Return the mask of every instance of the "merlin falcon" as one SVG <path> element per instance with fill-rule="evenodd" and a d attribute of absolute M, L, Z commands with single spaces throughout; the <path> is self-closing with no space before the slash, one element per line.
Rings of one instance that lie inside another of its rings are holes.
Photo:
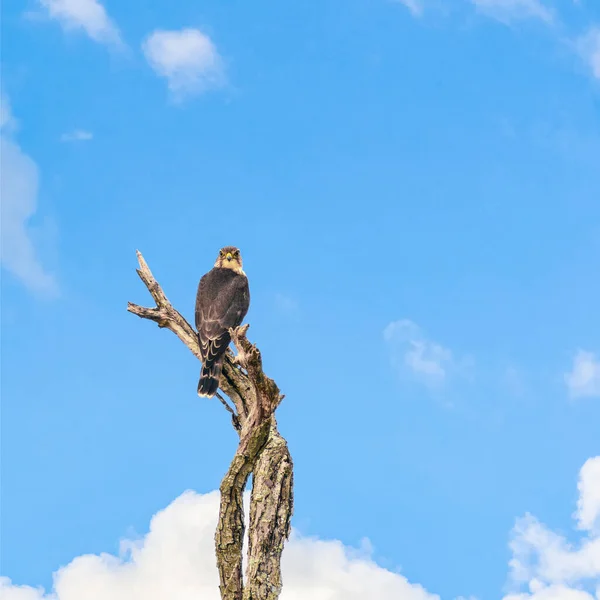
<path fill-rule="evenodd" d="M 228 246 L 221 249 L 213 268 L 201 278 L 198 287 L 195 308 L 195 322 L 198 334 L 202 366 L 198 387 L 198 395 L 204 397 L 213 397 L 218 390 L 223 361 L 231 339 L 229 329 L 238 327 L 242 322 L 249 308 L 250 297 L 248 280 L 242 268 L 242 258 L 238 247 Z"/>

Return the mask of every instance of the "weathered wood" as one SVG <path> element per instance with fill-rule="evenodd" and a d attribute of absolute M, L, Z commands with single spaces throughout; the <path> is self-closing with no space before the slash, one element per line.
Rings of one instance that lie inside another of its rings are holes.
<path fill-rule="evenodd" d="M 274 413 L 283 398 L 275 382 L 263 373 L 261 351 L 246 338 L 248 325 L 231 330 L 232 340 L 238 353 L 236 357 L 229 349 L 224 362 L 220 387 L 233 403 L 235 410 L 219 395 L 219 399 L 232 415 L 232 423 L 240 438 L 239 445 L 228 470 L 220 485 L 221 499 L 215 541 L 221 600 L 277 600 L 282 589 L 281 556 L 285 540 L 289 538 L 291 517 L 293 510 L 293 463 L 285 440 L 278 431 Z M 175 333 L 197 358 L 201 360 L 197 334 L 183 316 L 173 308 L 139 251 L 137 255 L 140 267 L 137 271 L 156 303 L 156 308 L 146 308 L 128 302 L 128 311 L 142 318 L 151 320 Z M 253 477 L 250 509 L 248 561 L 245 587 L 243 582 L 242 565 L 244 529 L 243 493 L 251 473 Z"/>
<path fill-rule="evenodd" d="M 270 421 L 270 430 L 266 445 L 259 457 L 254 469 L 250 508 L 248 552 L 247 581 L 243 596 L 244 600 L 277 600 L 282 590 L 281 567 L 281 557 L 284 545 L 290 534 L 293 499 L 293 463 L 285 439 L 278 433 L 274 414 Z"/>

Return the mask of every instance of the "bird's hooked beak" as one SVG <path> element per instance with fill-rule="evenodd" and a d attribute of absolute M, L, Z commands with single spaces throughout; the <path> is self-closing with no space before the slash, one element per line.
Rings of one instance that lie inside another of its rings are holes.
<path fill-rule="evenodd" d="M 231 253 L 227 253 L 226 256 L 227 261 L 231 261 L 233 257 Z"/>

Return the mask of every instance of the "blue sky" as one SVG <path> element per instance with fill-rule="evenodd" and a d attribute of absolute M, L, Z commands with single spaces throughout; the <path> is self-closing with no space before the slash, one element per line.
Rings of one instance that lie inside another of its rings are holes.
<path fill-rule="evenodd" d="M 222 406 L 195 396 L 199 364 L 174 336 L 126 313 L 127 300 L 150 305 L 149 295 L 135 274 L 135 249 L 143 253 L 172 303 L 191 320 L 197 283 L 224 244 L 240 246 L 251 285 L 250 336 L 262 349 L 266 368 L 287 395 L 278 418 L 294 457 L 296 473 L 295 537 L 288 547 L 283 600 L 311 597 L 327 600 L 449 599 L 588 600 L 600 597 L 600 7 L 594 0 L 339 1 L 275 3 L 163 2 L 76 0 L 4 1 L 2 8 L 2 481 L 1 600 L 36 600 L 54 592 L 56 600 L 159 600 L 158 588 L 181 600 L 190 589 L 208 600 L 216 599 L 211 554 L 216 491 L 237 443 Z M 111 559 L 124 539 L 137 540 L 133 556 Z"/>

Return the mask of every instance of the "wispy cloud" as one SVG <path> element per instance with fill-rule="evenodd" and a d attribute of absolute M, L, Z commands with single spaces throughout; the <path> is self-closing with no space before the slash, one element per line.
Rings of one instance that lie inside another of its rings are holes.
<path fill-rule="evenodd" d="M 395 0 L 396 2 L 401 4 L 405 6 L 415 17 L 420 17 L 423 13 L 423 0 Z"/>
<path fill-rule="evenodd" d="M 529 19 L 537 19 L 550 24 L 554 19 L 553 12 L 539 0 L 470 0 L 479 12 L 504 23 L 510 23 L 518 20 Z"/>
<path fill-rule="evenodd" d="M 438 386 L 446 381 L 450 374 L 462 371 L 469 366 L 470 361 L 466 359 L 456 360 L 451 350 L 438 343 L 427 338 L 419 326 L 410 320 L 404 319 L 390 323 L 385 329 L 383 335 L 390 350 L 392 365 L 400 371 L 407 371 L 427 385 Z"/>
<path fill-rule="evenodd" d="M 199 94 L 213 88 L 220 87 L 225 81 L 223 62 L 213 42 L 207 35 L 196 29 L 188 28 L 173 31 L 156 30 L 145 39 L 142 45 L 142 49 L 149 64 L 159 76 L 166 78 L 170 92 L 176 100 L 180 100 L 187 96 Z"/>
<path fill-rule="evenodd" d="M 12 132 L 14 129 L 16 124 L 14 119 L 12 115 L 10 103 L 8 98 L 3 92 L 0 96 L 0 130 L 4 133 Z"/>
<path fill-rule="evenodd" d="M 565 25 L 557 6 L 553 8 L 549 7 L 547 0 L 469 0 L 477 11 L 506 24 L 510 24 L 516 21 L 528 19 L 534 19 L 549 25 Z M 589 26 L 586 32 L 578 36 L 571 35 L 561 40 L 583 59 L 593 77 L 600 80 L 600 25 Z M 557 35 L 560 29 L 555 28 Z M 574 3 L 580 5 L 578 1 L 574 0 Z"/>
<path fill-rule="evenodd" d="M 560 34 L 568 29 L 564 20 L 561 8 L 565 8 L 561 4 L 550 0 L 464 0 L 469 4 L 480 14 L 500 22 L 506 25 L 510 25 L 520 21 L 538 21 L 545 25 L 552 26 L 559 42 L 564 43 L 581 56 L 588 67 L 593 77 L 600 80 L 600 25 L 591 25 L 586 32 L 580 35 L 572 34 L 565 36 Z M 416 17 L 423 16 L 425 8 L 435 7 L 439 8 L 440 4 L 431 0 L 392 0 L 403 5 Z M 573 4 L 580 6 L 584 4 L 579 0 L 572 0 Z"/>
<path fill-rule="evenodd" d="M 57 295 L 58 287 L 55 277 L 46 272 L 38 259 L 30 233 L 28 221 L 36 213 L 39 175 L 37 165 L 20 147 L 12 138 L 17 124 L 12 116 L 9 101 L 3 94 L 0 99 L 1 130 L 0 137 L 1 175 L 0 179 L 1 213 L 1 266 L 17 277 L 31 290 L 49 295 Z"/>
<path fill-rule="evenodd" d="M 97 0 L 39 0 L 40 5 L 45 9 L 50 18 L 57 20 L 65 30 L 82 30 L 94 41 L 115 47 L 120 47 L 124 46 L 118 27 L 108 15 L 102 3 Z"/>
<path fill-rule="evenodd" d="M 60 138 L 60 142 L 68 142 L 89 141 L 93 139 L 93 133 L 85 130 L 80 129 L 76 129 L 70 132 L 63 133 Z"/>
<path fill-rule="evenodd" d="M 585 62 L 588 64 L 594 77 L 600 80 L 600 27 L 594 27 L 578 39 L 576 45 Z"/>
<path fill-rule="evenodd" d="M 600 397 L 600 359 L 593 353 L 579 349 L 576 353 L 571 370 L 565 374 L 564 379 L 570 394 L 571 398 L 590 397 Z"/>

